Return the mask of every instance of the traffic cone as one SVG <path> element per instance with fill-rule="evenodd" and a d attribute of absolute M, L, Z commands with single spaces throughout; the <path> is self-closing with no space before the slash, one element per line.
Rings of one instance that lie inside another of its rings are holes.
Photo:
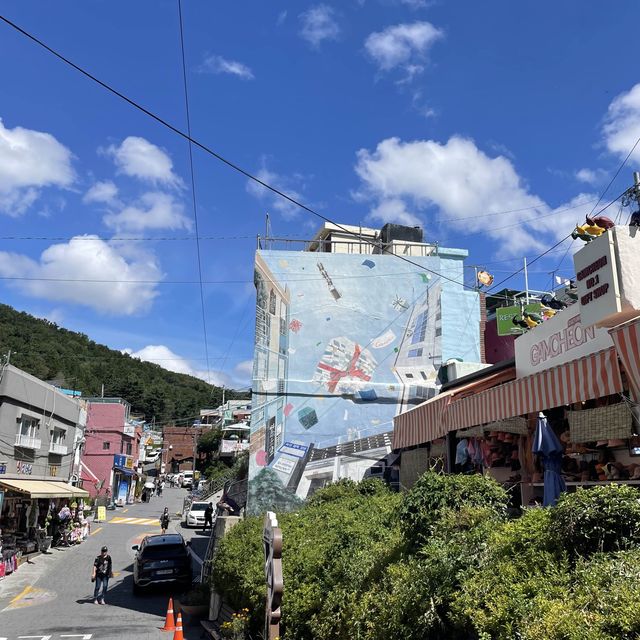
<path fill-rule="evenodd" d="M 171 597 L 170 597 L 167 610 L 165 624 L 161 630 L 166 631 L 175 631 L 176 627 L 174 619 L 173 601 Z"/>
<path fill-rule="evenodd" d="M 177 617 L 177 621 L 174 633 L 173 640 L 184 640 L 183 632 L 182 627 L 182 618 L 181 613 L 178 613 Z"/>

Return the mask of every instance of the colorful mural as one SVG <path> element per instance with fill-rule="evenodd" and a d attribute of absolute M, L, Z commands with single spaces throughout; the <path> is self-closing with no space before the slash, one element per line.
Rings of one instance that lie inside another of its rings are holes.
<path fill-rule="evenodd" d="M 429 269 L 430 273 L 390 255 L 371 255 L 277 251 L 258 251 L 256 255 L 255 282 L 257 294 L 253 394 L 252 403 L 249 507 L 251 511 L 293 506 L 329 475 L 334 480 L 342 474 L 339 467 L 317 471 L 315 484 L 308 470 L 316 450 L 338 451 L 347 444 L 391 431 L 393 418 L 398 412 L 434 396 L 440 388 L 439 369 L 450 358 L 479 362 L 479 295 L 437 275 L 441 274 L 462 283 L 465 251 L 439 248 L 436 255 L 411 259 Z M 366 462 L 347 475 L 361 474 L 374 462 Z"/>

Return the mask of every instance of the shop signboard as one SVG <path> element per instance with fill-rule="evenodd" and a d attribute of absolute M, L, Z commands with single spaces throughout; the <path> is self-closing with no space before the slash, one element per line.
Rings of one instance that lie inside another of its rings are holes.
<path fill-rule="evenodd" d="M 524 333 L 524 329 L 513 324 L 513 318 L 522 314 L 522 307 L 518 305 L 504 307 L 496 309 L 497 332 L 499 336 L 520 335 Z M 541 314 L 541 303 L 531 303 L 523 306 L 527 312 Z"/>
<path fill-rule="evenodd" d="M 6 471 L 7 467 L 6 462 L 2 462 L 1 464 L 0 462 L 0 474 L 6 474 Z"/>
<path fill-rule="evenodd" d="M 121 480 L 119 485 L 117 502 L 122 505 L 126 503 L 129 486 L 127 480 Z"/>
<path fill-rule="evenodd" d="M 135 426 L 131 425 L 126 425 L 124 426 L 124 430 L 123 432 L 125 436 L 127 436 L 131 437 L 135 436 Z"/>
<path fill-rule="evenodd" d="M 281 453 L 290 455 L 299 458 L 304 458 L 307 452 L 308 446 L 298 443 L 286 441 L 280 449 Z"/>
<path fill-rule="evenodd" d="M 57 477 L 59 469 L 59 466 L 57 465 L 49 465 L 49 475 L 52 477 Z"/>
<path fill-rule="evenodd" d="M 2 513 L 2 509 L 4 500 L 4 491 L 2 490 L 0 490 L 0 513 Z"/>
<path fill-rule="evenodd" d="M 581 321 L 581 314 L 577 312 L 576 305 L 560 312 L 515 340 L 516 377 L 520 378 L 569 362 L 613 346 L 613 342 L 607 330 L 593 326 L 585 326 Z"/>
<path fill-rule="evenodd" d="M 113 466 L 118 468 L 130 470 L 134 470 L 134 462 L 133 457 L 123 454 L 115 454 Z"/>
<path fill-rule="evenodd" d="M 614 233 L 607 232 L 587 244 L 574 255 L 574 264 L 576 275 L 576 283 L 582 323 L 586 326 L 603 322 L 608 317 L 621 312 L 621 300 L 615 252 Z"/>
<path fill-rule="evenodd" d="M 104 506 L 98 506 L 97 513 L 97 521 L 106 521 L 106 507 Z"/>
<path fill-rule="evenodd" d="M 281 472 L 289 476 L 293 471 L 296 465 L 296 461 L 281 456 L 278 460 L 274 463 L 272 468 L 277 471 Z"/>

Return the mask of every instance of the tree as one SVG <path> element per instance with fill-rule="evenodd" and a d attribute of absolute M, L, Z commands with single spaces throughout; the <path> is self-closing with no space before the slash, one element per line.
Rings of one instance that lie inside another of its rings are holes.
<path fill-rule="evenodd" d="M 215 454 L 218 450 L 220 442 L 222 438 L 222 432 L 220 428 L 215 427 L 203 432 L 197 442 L 197 449 L 199 454 L 205 454 L 205 468 L 210 465 Z"/>

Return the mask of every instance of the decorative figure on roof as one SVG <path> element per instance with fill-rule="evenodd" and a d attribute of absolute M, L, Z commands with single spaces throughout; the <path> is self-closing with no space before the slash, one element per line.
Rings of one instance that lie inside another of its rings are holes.
<path fill-rule="evenodd" d="M 560 300 L 549 294 L 544 294 L 541 298 L 541 303 L 546 307 L 556 310 L 561 310 L 567 307 L 566 303 Z"/>
<path fill-rule="evenodd" d="M 578 238 L 586 242 L 589 242 L 595 238 L 598 237 L 614 226 L 614 222 L 609 218 L 605 216 L 586 216 L 585 224 L 579 225 L 577 223 L 575 228 L 571 235 L 574 240 Z"/>
<path fill-rule="evenodd" d="M 494 281 L 494 276 L 485 270 L 482 270 L 477 272 L 477 279 L 480 286 L 490 286 Z"/>

